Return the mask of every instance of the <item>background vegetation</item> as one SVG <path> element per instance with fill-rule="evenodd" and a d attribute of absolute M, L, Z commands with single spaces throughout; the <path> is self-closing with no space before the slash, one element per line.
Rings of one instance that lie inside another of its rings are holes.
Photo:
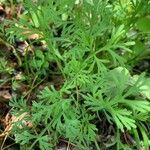
<path fill-rule="evenodd" d="M 10 147 L 23 150 L 29 150 L 38 149 L 43 150 L 58 149 L 63 146 L 67 149 L 88 150 L 88 149 L 101 150 L 123 150 L 148 150 L 150 145 L 150 86 L 150 0 L 47 0 L 26 0 L 20 1 L 8 0 L 1 0 L 0 11 L 0 102 L 1 129 L 0 140 L 2 150 L 6 149 Z"/>

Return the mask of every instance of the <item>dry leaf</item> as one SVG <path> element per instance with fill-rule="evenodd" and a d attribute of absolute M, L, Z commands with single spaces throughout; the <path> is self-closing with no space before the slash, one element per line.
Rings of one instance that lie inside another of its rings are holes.
<path fill-rule="evenodd" d="M 6 13 L 2 6 L 0 6 L 0 22 L 1 22 L 5 19 L 6 15 Z"/>
<path fill-rule="evenodd" d="M 41 37 L 37 34 L 33 34 L 29 36 L 29 39 L 32 40 L 36 40 L 40 38 Z"/>
<path fill-rule="evenodd" d="M 3 122 L 4 122 L 5 130 L 0 134 L 0 138 L 4 137 L 5 136 L 10 133 L 11 129 L 13 128 L 13 124 L 17 122 L 18 121 L 22 120 L 22 124 L 23 122 L 26 126 L 31 127 L 32 127 L 32 122 L 28 122 L 22 119 L 24 118 L 24 117 L 28 115 L 28 113 L 26 112 L 17 117 L 15 116 L 10 116 L 10 114 L 8 113 L 5 118 Z M 22 128 L 20 125 L 19 128 Z"/>
<path fill-rule="evenodd" d="M 20 72 L 16 74 L 15 77 L 16 80 L 21 80 L 22 78 L 22 72 Z"/>
<path fill-rule="evenodd" d="M 5 100 L 9 100 L 13 97 L 12 96 L 9 91 L 10 90 L 4 90 L 0 91 L 0 97 L 1 97 Z"/>
<path fill-rule="evenodd" d="M 18 51 L 23 55 L 25 55 L 26 48 L 27 50 L 29 46 L 29 44 L 25 41 L 16 41 L 16 47 L 17 51 Z"/>

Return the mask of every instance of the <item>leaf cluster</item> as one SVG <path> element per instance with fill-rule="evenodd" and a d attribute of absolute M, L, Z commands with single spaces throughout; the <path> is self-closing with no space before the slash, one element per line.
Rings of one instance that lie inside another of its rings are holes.
<path fill-rule="evenodd" d="M 32 100 L 32 104 L 29 109 L 25 98 L 12 100 L 10 104 L 14 115 L 18 115 L 18 109 L 21 113 L 26 112 L 30 114 L 23 119 L 32 122 L 32 128 L 25 127 L 18 129 L 17 123 L 14 129 L 16 141 L 29 149 L 33 149 L 38 147 L 42 150 L 53 149 L 61 139 L 67 139 L 68 146 L 76 144 L 77 149 L 89 149 L 93 145 L 99 150 L 101 146 L 106 148 L 111 147 L 117 149 L 141 148 L 142 143 L 146 149 L 149 145 L 148 131 L 149 127 L 148 122 L 150 118 L 150 80 L 148 75 L 143 73 L 136 75 L 133 70 L 137 63 L 145 58 L 148 52 L 148 48 L 141 41 L 141 36 L 145 37 L 144 42 L 149 41 L 149 34 L 150 30 L 147 24 L 149 24 L 149 19 L 145 17 L 150 11 L 144 8 L 150 5 L 149 1 L 135 0 L 117 0 L 113 1 L 109 0 L 45 0 L 38 0 L 34 2 L 29 0 L 24 0 L 25 12 L 20 16 L 19 20 L 9 20 L 5 23 L 12 26 L 6 30 L 9 36 L 7 40 L 13 43 L 15 37 L 22 40 L 28 39 L 31 47 L 33 43 L 29 38 L 32 34 L 37 34 L 39 38 L 36 40 L 46 44 L 46 50 L 35 48 L 32 56 L 27 52 L 23 58 L 25 62 L 23 63 L 22 67 L 27 69 L 29 74 L 42 78 L 42 76 L 51 76 L 52 71 L 50 67 L 52 63 L 56 63 L 56 71 L 63 77 L 64 81 L 58 88 L 48 85 L 37 95 L 36 99 Z M 102 131 L 99 127 L 102 122 L 101 120 L 107 120 L 108 126 L 112 125 L 116 133 L 112 135 L 111 143 L 102 143 L 98 140 L 98 136 L 101 136 Z M 130 146 L 122 143 L 121 135 L 127 132 L 129 132 L 135 140 L 135 145 Z M 141 25 L 141 18 L 144 19 L 144 26 Z M 138 50 L 139 45 L 142 50 Z"/>

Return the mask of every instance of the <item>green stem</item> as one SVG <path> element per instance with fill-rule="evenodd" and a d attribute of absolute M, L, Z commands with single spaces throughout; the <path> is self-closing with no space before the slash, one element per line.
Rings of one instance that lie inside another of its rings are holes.
<path fill-rule="evenodd" d="M 48 130 L 51 125 L 50 123 L 49 126 L 48 126 L 40 133 L 38 137 L 33 143 L 30 147 L 29 150 L 33 150 L 34 145 L 38 142 L 39 138 L 43 136 L 46 131 Z"/>
<path fill-rule="evenodd" d="M 95 145 L 97 150 L 100 150 L 100 148 L 97 142 L 98 141 L 95 141 Z"/>

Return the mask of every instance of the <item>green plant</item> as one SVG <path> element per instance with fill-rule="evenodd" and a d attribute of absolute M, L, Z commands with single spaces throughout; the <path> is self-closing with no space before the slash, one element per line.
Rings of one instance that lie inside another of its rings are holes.
<path fill-rule="evenodd" d="M 14 70 L 10 67 L 6 65 L 8 65 L 8 61 L 7 63 L 6 59 L 2 58 L 0 58 L 0 73 L 6 73 L 11 74 L 13 71 Z"/>
<path fill-rule="evenodd" d="M 47 48 L 46 50 L 38 49 L 34 48 L 34 54 L 30 55 L 28 50 L 24 57 L 22 67 L 28 70 L 28 74 L 32 73 L 38 81 L 44 76 L 48 77 L 54 76 L 54 80 L 58 80 L 56 77 L 58 73 L 64 80 L 58 87 L 48 85 L 37 95 L 36 99 L 32 100 L 32 104 L 30 108 L 27 104 L 28 98 L 12 99 L 10 103 L 13 115 L 18 116 L 24 113 L 28 113 L 22 120 L 15 123 L 13 130 L 17 142 L 28 149 L 33 149 L 38 147 L 42 150 L 53 149 L 61 139 L 66 139 L 68 146 L 76 145 L 77 149 L 90 149 L 91 146 L 97 149 L 124 149 L 141 148 L 143 145 L 147 150 L 149 146 L 149 127 L 148 122 L 150 118 L 150 79 L 147 72 L 146 74 L 135 75 L 133 68 L 137 65 L 137 62 L 143 60 L 149 49 L 145 47 L 145 43 L 141 43 L 141 35 L 145 36 L 144 42 L 149 41 L 149 20 L 146 18 L 149 12 L 145 7 L 150 5 L 149 1 L 135 0 L 118 0 L 114 1 L 104 0 L 81 0 L 77 1 L 71 0 L 42 0 L 34 2 L 29 0 L 24 0 L 24 6 L 26 11 L 21 15 L 19 20 L 6 21 L 11 27 L 5 30 L 8 34 L 8 41 L 13 43 L 15 35 L 19 39 L 26 40 L 33 34 L 39 34 L 39 41 L 45 41 Z M 102 129 L 99 127 L 103 119 L 108 123 L 107 127 L 112 126 L 115 132 L 107 142 L 103 143 L 98 140 L 98 136 L 102 136 Z M 136 142 L 130 145 L 122 141 L 122 135 L 127 132 L 132 135 Z M 23 123 L 24 121 L 33 123 L 31 129 Z M 53 63 L 56 63 L 54 71 L 50 69 Z M 134 37 L 130 34 L 135 31 L 138 30 Z M 144 19 L 144 26 L 141 25 L 141 18 Z M 127 16 L 128 16 L 125 22 L 123 22 Z M 140 44 L 140 50 L 137 49 Z M 142 133 L 142 138 L 139 137 Z"/>

